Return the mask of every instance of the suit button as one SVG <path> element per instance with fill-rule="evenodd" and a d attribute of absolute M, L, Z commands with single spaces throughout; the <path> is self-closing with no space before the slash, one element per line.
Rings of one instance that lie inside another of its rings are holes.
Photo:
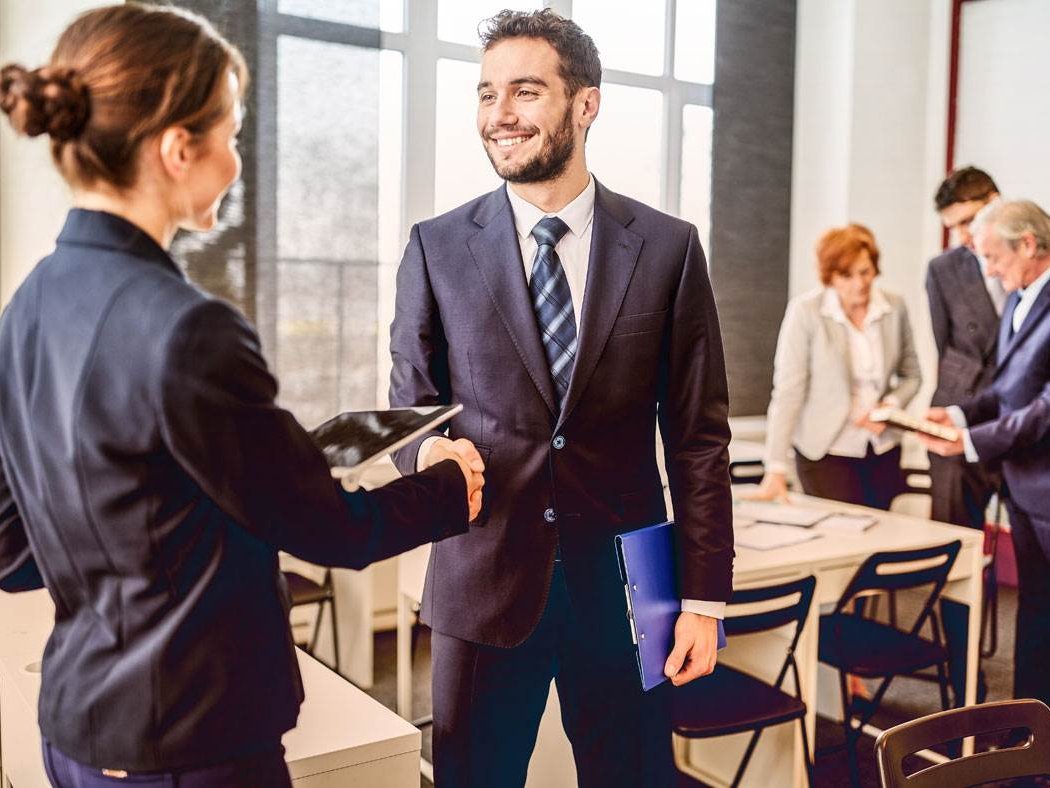
<path fill-rule="evenodd" d="M 977 331 L 977 327 L 976 323 L 970 321 L 967 325 L 969 332 L 974 333 Z"/>
<path fill-rule="evenodd" d="M 556 514 L 554 508 L 547 508 L 543 514 L 544 520 L 548 523 L 554 523 L 556 519 Z"/>
<path fill-rule="evenodd" d="M 566 445 L 566 441 L 563 435 L 558 435 L 553 439 L 552 444 L 554 448 L 560 450 Z"/>

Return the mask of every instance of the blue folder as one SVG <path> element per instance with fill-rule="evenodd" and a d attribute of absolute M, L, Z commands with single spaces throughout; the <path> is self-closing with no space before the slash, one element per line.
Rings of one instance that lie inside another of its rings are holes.
<path fill-rule="evenodd" d="M 615 540 L 621 574 L 625 587 L 628 616 L 635 645 L 643 690 L 647 691 L 665 681 L 664 666 L 673 646 L 675 624 L 681 611 L 681 599 L 678 589 L 673 522 L 667 522 L 616 535 Z M 721 620 L 718 625 L 718 649 L 724 648 L 727 642 Z"/>

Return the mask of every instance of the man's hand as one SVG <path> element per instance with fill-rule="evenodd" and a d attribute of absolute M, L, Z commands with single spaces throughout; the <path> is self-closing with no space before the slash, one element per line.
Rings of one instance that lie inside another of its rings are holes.
<path fill-rule="evenodd" d="M 926 420 L 946 426 L 952 427 L 956 426 L 950 417 L 946 408 L 940 407 L 932 407 L 927 410 L 925 416 Z"/>
<path fill-rule="evenodd" d="M 916 433 L 920 441 L 930 452 L 947 457 L 965 454 L 965 447 L 960 430 L 960 436 L 954 441 L 949 441 L 937 438 L 921 433 Z M 948 427 L 956 428 L 956 424 L 951 418 L 946 408 L 940 407 L 932 407 L 927 410 L 925 418 L 930 421 Z"/>
<path fill-rule="evenodd" d="M 707 616 L 686 612 L 681 612 L 676 622 L 674 647 L 665 664 L 664 672 L 675 686 L 682 686 L 697 678 L 711 673 L 717 661 L 717 619 Z"/>
<path fill-rule="evenodd" d="M 965 451 L 964 443 L 961 436 L 954 441 L 948 441 L 917 432 L 916 434 L 921 443 L 931 452 L 946 457 L 962 455 Z M 948 426 L 953 426 L 949 420 Z"/>
<path fill-rule="evenodd" d="M 482 504 L 482 488 L 484 484 L 483 473 L 485 469 L 484 462 L 472 442 L 462 437 L 454 441 L 443 437 L 436 440 L 428 451 L 425 462 L 427 468 L 446 459 L 455 460 L 466 477 L 469 515 L 467 521 L 473 521 L 479 515 Z"/>

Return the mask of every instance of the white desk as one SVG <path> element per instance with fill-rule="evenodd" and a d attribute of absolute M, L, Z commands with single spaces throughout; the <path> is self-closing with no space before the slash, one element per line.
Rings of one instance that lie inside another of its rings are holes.
<path fill-rule="evenodd" d="M 418 730 L 301 651 L 296 650 L 306 695 L 297 726 L 283 737 L 289 771 L 296 788 L 333 788 L 350 784 L 370 788 L 406 788 L 418 786 L 421 736 Z M 45 591 L 11 595 L 0 592 L 0 763 L 3 769 L 3 787 L 47 788 L 40 752 L 40 737 L 37 725 L 37 700 L 41 677 L 32 668 L 37 666 L 53 622 L 53 604 Z"/>
<path fill-rule="evenodd" d="M 339 636 L 339 654 L 340 672 L 357 686 L 366 689 L 373 687 L 374 672 L 373 633 L 374 626 L 375 574 L 371 566 L 361 570 L 337 568 L 332 570 L 332 577 Z M 359 482 L 363 489 L 373 489 L 400 477 L 390 457 L 384 457 L 367 467 Z M 323 580 L 325 569 L 282 552 L 280 562 L 282 570 L 296 572 L 319 583 Z M 331 607 L 325 606 L 324 614 L 325 618 L 321 625 L 315 652 L 329 664 L 333 664 L 334 645 L 331 634 Z M 313 632 L 316 606 L 311 605 L 293 609 L 292 620 L 296 630 L 301 626 L 308 632 Z"/>
<path fill-rule="evenodd" d="M 959 539 L 963 545 L 945 590 L 945 596 L 969 605 L 969 636 L 967 644 L 966 705 L 975 703 L 981 592 L 983 535 L 979 532 L 909 516 L 878 511 L 879 524 L 858 535 L 826 533 L 819 538 L 793 547 L 764 551 L 737 547 L 733 585 L 738 588 L 778 583 L 812 574 L 818 578 L 814 601 L 796 656 L 801 671 L 810 743 L 814 741 L 817 710 L 836 719 L 842 715 L 833 672 L 817 663 L 820 606 L 835 603 L 859 565 L 875 551 L 925 548 Z M 797 724 L 766 729 L 745 775 L 744 785 L 762 786 L 791 784 L 804 785 L 804 764 Z M 399 568 L 398 669 L 398 711 L 404 716 L 411 716 L 411 666 L 408 657 L 412 605 L 421 595 L 428 547 L 401 556 Z M 748 733 L 704 741 L 674 740 L 678 765 L 711 785 L 727 785 L 746 746 Z M 571 788 L 576 782 L 569 748 L 559 724 L 553 687 L 530 769 L 530 782 L 534 774 L 545 774 L 544 788 Z M 772 680 L 782 661 L 787 636 L 778 632 L 737 638 L 719 655 L 721 660 Z M 872 511 L 835 502 L 796 496 L 799 501 L 840 511 L 851 510 Z"/>

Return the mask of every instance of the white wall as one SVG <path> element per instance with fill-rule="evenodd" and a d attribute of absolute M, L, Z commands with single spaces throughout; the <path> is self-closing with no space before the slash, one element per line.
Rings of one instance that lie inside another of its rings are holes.
<path fill-rule="evenodd" d="M 990 172 L 1006 196 L 1032 199 L 1050 211 L 1050 147 L 1047 142 L 1047 130 L 1050 126 L 1050 64 L 1045 39 L 1050 27 L 1050 3 L 1045 0 L 990 0 L 985 2 L 969 2 L 964 5 L 961 25 L 956 160 L 960 165 L 972 164 Z"/>
<path fill-rule="evenodd" d="M 51 163 L 49 146 L 46 137 L 30 139 L 15 136 L 4 116 L 0 121 L 0 306 L 7 303 L 17 286 L 40 258 L 51 251 L 70 202 L 69 191 Z M 93 0 L 0 0 L 0 63 L 17 62 L 34 69 L 46 62 L 61 31 L 79 12 L 103 4 Z"/>
<path fill-rule="evenodd" d="M 916 333 L 928 399 L 935 371 L 935 355 L 924 288 L 925 262 L 940 250 L 939 226 L 931 198 L 943 174 L 948 66 L 949 0 L 799 0 L 796 72 L 796 112 L 794 145 L 790 292 L 792 296 L 818 285 L 813 247 L 820 234 L 829 227 L 855 220 L 872 227 L 882 252 L 880 285 L 905 297 Z"/>

